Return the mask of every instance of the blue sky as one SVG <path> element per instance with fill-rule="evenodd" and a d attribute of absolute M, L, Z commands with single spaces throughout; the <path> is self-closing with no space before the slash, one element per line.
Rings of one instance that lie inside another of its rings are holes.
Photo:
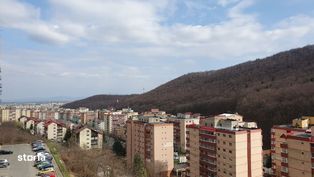
<path fill-rule="evenodd" d="M 83 97 L 98 94 L 121 94 L 140 93 L 144 90 L 148 91 L 168 81 L 186 73 L 210 70 L 222 68 L 257 58 L 262 58 L 280 51 L 303 46 L 314 43 L 314 2 L 309 0 L 157 0 L 48 0 L 44 1 L 32 0 L 0 0 L 0 24 L 1 32 L 0 61 L 2 69 L 3 94 L 1 98 L 5 101 L 31 100 L 41 98 L 54 98 L 62 96 L 71 97 Z"/>

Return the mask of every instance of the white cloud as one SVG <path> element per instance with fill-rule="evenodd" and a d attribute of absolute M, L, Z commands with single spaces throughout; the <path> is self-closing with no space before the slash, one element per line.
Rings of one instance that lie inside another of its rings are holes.
<path fill-rule="evenodd" d="M 218 4 L 222 6 L 226 6 L 234 3 L 240 1 L 238 0 L 218 0 Z"/>
<path fill-rule="evenodd" d="M 67 36 L 59 32 L 51 26 L 45 22 L 40 19 L 40 9 L 32 6 L 31 5 L 14 0 L 0 0 L 0 25 L 1 27 L 18 29 L 27 32 L 33 39 L 46 42 L 53 43 L 64 43 L 69 41 Z"/>
<path fill-rule="evenodd" d="M 11 83 L 11 90 L 16 89 L 19 82 L 23 83 L 31 78 L 31 83 L 39 88 L 51 87 L 49 81 L 55 84 L 54 89 L 59 90 L 61 85 L 73 90 L 78 86 L 81 94 L 87 86 L 94 89 L 92 93 L 98 92 L 102 93 L 110 90 L 123 93 L 130 93 L 138 91 L 144 86 L 147 90 L 186 72 L 191 72 L 190 67 L 198 68 L 207 68 L 201 64 L 201 60 L 212 61 L 243 61 L 257 57 L 262 57 L 283 50 L 308 44 L 314 41 L 314 18 L 306 15 L 298 15 L 287 18 L 276 24 L 266 27 L 260 22 L 257 15 L 243 12 L 253 4 L 255 0 L 218 0 L 219 5 L 228 8 L 225 19 L 219 22 L 205 24 L 169 22 L 167 18 L 175 13 L 178 1 L 174 0 L 146 0 L 50 0 L 49 4 L 53 10 L 48 18 L 42 19 L 40 8 L 15 0 L 0 0 L 0 26 L 24 31 L 34 40 L 65 45 L 76 52 L 64 53 L 51 46 L 52 50 L 44 52 L 24 51 L 11 51 L 4 62 L 4 73 L 7 79 L 18 81 Z M 206 13 L 210 13 L 206 3 L 204 8 L 188 0 L 191 10 L 202 10 Z M 122 81 L 128 88 L 121 87 Z M 9 85 L 9 80 L 4 81 Z M 11 95 L 17 94 L 12 92 Z"/>

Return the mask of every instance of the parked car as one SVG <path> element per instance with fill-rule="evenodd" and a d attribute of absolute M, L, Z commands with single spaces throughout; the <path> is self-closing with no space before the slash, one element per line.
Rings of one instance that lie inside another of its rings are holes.
<path fill-rule="evenodd" d="M 45 160 L 47 161 L 41 161 L 35 162 L 34 167 L 39 167 L 37 166 L 44 165 L 51 164 L 51 161 Z"/>
<path fill-rule="evenodd" d="M 32 144 L 41 143 L 43 143 L 43 140 L 36 140 L 32 142 Z"/>
<path fill-rule="evenodd" d="M 54 167 L 53 164 L 45 164 L 47 165 L 38 166 L 38 169 L 41 170 L 45 170 L 49 168 L 53 168 Z"/>
<path fill-rule="evenodd" d="M 42 174 L 41 177 L 56 177 L 56 176 L 55 172 L 50 172 L 46 174 Z"/>
<path fill-rule="evenodd" d="M 0 155 L 4 155 L 13 154 L 13 151 L 5 150 L 0 150 Z"/>
<path fill-rule="evenodd" d="M 38 175 L 49 174 L 50 172 L 54 172 L 54 168 L 48 168 L 44 170 L 40 170 L 38 173 Z"/>
<path fill-rule="evenodd" d="M 44 147 L 45 146 L 41 143 L 35 143 L 37 144 L 32 144 L 32 148 L 40 147 Z"/>
<path fill-rule="evenodd" d="M 44 151 L 46 149 L 42 146 L 38 146 L 38 147 L 33 148 L 34 153 L 35 152 Z"/>
<path fill-rule="evenodd" d="M 4 160 L 0 160 L 0 168 L 5 168 L 9 166 L 10 164 L 7 159 L 2 159 Z"/>

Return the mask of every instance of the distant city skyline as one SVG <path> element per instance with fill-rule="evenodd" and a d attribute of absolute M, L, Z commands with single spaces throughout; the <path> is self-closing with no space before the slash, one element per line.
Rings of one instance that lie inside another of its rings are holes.
<path fill-rule="evenodd" d="M 148 91 L 166 82 L 186 73 L 218 69 L 258 58 L 262 58 L 288 49 L 300 47 L 314 43 L 314 2 L 306 0 L 280 0 L 276 1 L 264 0 L 163 0 L 156 1 L 150 0 L 95 0 L 91 1 L 83 0 L 48 0 L 44 1 L 30 0 L 0 0 L 0 62 L 2 73 L 3 92 L 2 101 L 18 101 L 29 99 L 66 97 L 71 98 L 81 98 L 98 94 L 123 94 L 142 93 L 144 88 Z"/>

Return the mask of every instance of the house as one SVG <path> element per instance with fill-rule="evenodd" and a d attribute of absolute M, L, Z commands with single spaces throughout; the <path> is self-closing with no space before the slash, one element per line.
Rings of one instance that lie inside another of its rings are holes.
<path fill-rule="evenodd" d="M 25 122 L 25 129 L 26 129 L 30 130 L 28 129 L 34 130 L 35 128 L 35 122 L 36 122 L 40 121 L 36 118 L 32 117 L 28 117 L 26 121 Z"/>
<path fill-rule="evenodd" d="M 88 126 L 84 126 L 79 128 L 74 131 L 78 145 L 83 149 L 89 149 L 98 148 L 102 148 L 103 140 L 103 135 L 102 131 L 100 131 L 94 128 L 92 128 Z"/>
<path fill-rule="evenodd" d="M 35 123 L 35 128 L 36 134 L 41 135 L 41 136 L 45 135 L 45 122 L 43 121 L 39 121 Z"/>
<path fill-rule="evenodd" d="M 49 140 L 54 140 L 59 142 L 63 141 L 67 129 L 65 124 L 61 123 L 56 120 L 47 120 L 45 123 L 45 130 L 46 138 Z"/>
<path fill-rule="evenodd" d="M 18 121 L 22 127 L 23 128 L 27 127 L 26 126 L 27 117 L 25 116 L 20 116 L 22 117 L 18 118 Z"/>

